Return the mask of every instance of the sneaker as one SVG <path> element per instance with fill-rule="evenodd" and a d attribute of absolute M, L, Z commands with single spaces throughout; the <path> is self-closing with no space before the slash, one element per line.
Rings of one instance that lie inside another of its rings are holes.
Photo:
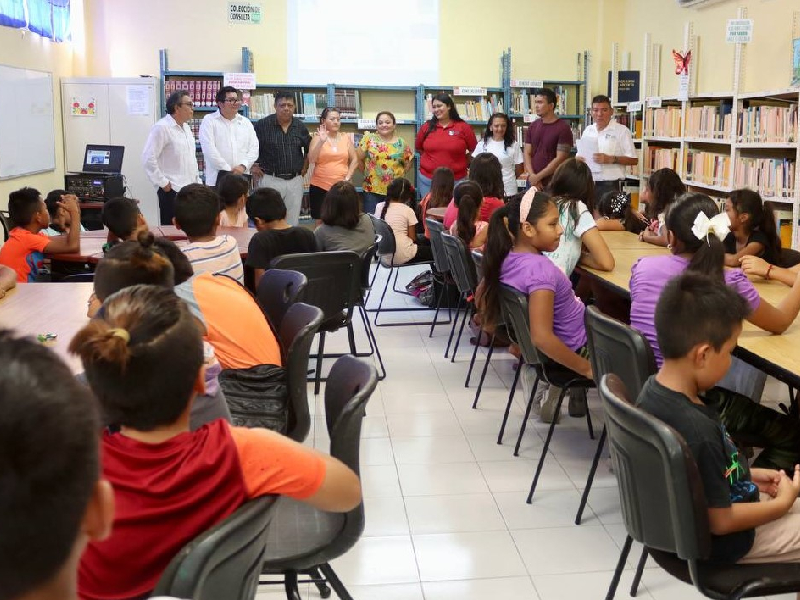
<path fill-rule="evenodd" d="M 554 419 L 557 424 L 560 419 L 560 411 L 556 414 L 556 406 L 562 389 L 555 386 L 549 386 L 546 397 L 541 406 L 540 417 L 541 421 L 545 423 L 552 423 Z"/>
<path fill-rule="evenodd" d="M 583 417 L 586 415 L 587 407 L 586 389 L 574 389 L 569 392 L 568 412 L 571 417 Z"/>
<path fill-rule="evenodd" d="M 527 404 L 529 398 L 537 377 L 535 369 L 528 365 L 522 365 L 520 375 L 524 402 Z M 538 417 L 540 413 L 540 406 L 544 393 L 546 392 L 547 386 L 544 382 L 540 381 L 534 397 L 531 409 L 531 413 Z"/>

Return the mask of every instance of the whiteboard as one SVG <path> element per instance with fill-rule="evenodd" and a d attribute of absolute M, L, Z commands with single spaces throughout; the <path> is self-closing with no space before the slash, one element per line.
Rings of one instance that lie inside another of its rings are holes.
<path fill-rule="evenodd" d="M 0 65 L 0 148 L 0 179 L 6 179 L 55 169 L 55 144 L 53 83 L 51 73 Z"/>

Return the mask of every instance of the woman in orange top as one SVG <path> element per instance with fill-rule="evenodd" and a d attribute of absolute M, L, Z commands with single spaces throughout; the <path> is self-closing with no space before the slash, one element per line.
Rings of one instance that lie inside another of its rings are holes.
<path fill-rule="evenodd" d="M 311 141 L 309 152 L 309 162 L 315 166 L 310 182 L 309 195 L 311 215 L 320 225 L 322 203 L 328 190 L 336 183 L 343 180 L 350 181 L 358 163 L 358 159 L 356 151 L 350 136 L 340 133 L 340 111 L 335 108 L 325 108 L 320 116 L 321 123 L 317 133 Z"/>

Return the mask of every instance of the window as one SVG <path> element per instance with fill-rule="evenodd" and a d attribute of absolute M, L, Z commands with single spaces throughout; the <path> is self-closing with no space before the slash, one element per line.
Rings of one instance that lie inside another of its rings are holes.
<path fill-rule="evenodd" d="M 35 33 L 58 42 L 70 40 L 70 0 L 0 0 L 0 25 L 18 28 L 26 28 Z"/>

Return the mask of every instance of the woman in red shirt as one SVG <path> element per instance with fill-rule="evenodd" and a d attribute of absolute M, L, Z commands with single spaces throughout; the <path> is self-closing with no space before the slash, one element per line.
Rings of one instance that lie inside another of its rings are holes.
<path fill-rule="evenodd" d="M 420 154 L 420 170 L 418 184 L 418 190 L 423 197 L 429 193 L 433 173 L 437 167 L 449 167 L 453 172 L 456 183 L 466 178 L 469 158 L 477 143 L 476 137 L 471 127 L 461 119 L 450 96 L 444 92 L 434 95 L 432 102 L 433 117 L 421 127 L 416 137 L 415 148 Z"/>

